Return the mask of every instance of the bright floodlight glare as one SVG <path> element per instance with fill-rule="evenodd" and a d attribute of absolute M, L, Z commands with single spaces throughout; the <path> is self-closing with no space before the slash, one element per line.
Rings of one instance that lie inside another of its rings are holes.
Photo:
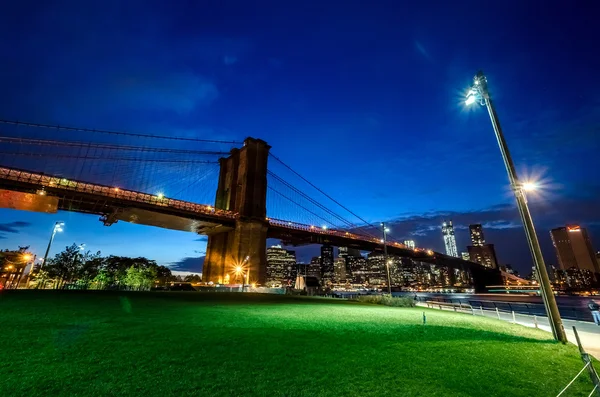
<path fill-rule="evenodd" d="M 163 199 L 164 198 L 164 194 L 162 193 L 158 193 L 157 196 L 159 199 Z"/>
<path fill-rule="evenodd" d="M 386 233 L 390 232 L 390 229 L 386 227 L 385 230 Z"/>
<path fill-rule="evenodd" d="M 522 186 L 525 191 L 533 191 L 537 189 L 537 184 L 533 182 L 526 182 L 522 184 Z"/>
<path fill-rule="evenodd" d="M 466 105 L 470 105 L 474 103 L 476 100 L 475 96 L 473 94 L 469 94 L 466 99 L 465 102 Z"/>
<path fill-rule="evenodd" d="M 241 273 L 242 271 L 242 267 L 240 266 L 236 266 L 235 270 L 237 274 L 238 273 Z"/>
<path fill-rule="evenodd" d="M 326 224 L 325 226 L 324 224 L 322 227 L 323 230 L 326 230 L 327 228 Z"/>

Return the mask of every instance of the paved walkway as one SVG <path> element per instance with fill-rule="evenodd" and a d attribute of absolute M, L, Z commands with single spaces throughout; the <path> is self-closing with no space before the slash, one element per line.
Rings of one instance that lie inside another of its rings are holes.
<path fill-rule="evenodd" d="M 579 335 L 580 339 L 585 351 L 600 360 L 600 327 L 590 322 L 567 320 L 563 319 L 563 323 L 569 342 L 577 345 L 573 330 L 573 326 L 575 326 Z M 551 333 L 549 322 L 547 317 L 525 315 L 523 314 L 515 314 L 515 322 L 524 326 L 531 327 L 536 327 L 536 321 L 538 328 Z M 498 318 L 497 312 L 490 310 L 485 310 L 473 309 L 473 315 L 494 318 Z M 513 317 L 511 313 L 503 312 L 499 312 L 500 316 L 500 320 L 513 322 Z M 471 310 L 463 310 L 462 313 L 471 314 Z M 419 303 L 418 306 L 427 307 L 426 303 Z M 442 306 L 444 310 L 454 310 L 450 307 L 446 308 Z"/>

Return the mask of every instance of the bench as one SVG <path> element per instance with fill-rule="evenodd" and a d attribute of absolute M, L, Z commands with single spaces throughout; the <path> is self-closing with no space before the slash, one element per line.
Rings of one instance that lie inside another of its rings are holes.
<path fill-rule="evenodd" d="M 427 301 L 425 302 L 428 308 L 438 308 L 443 311 L 443 308 L 453 308 L 454 311 L 463 310 L 468 310 L 472 312 L 473 312 L 473 308 L 470 304 L 456 303 L 443 302 L 435 301 Z"/>

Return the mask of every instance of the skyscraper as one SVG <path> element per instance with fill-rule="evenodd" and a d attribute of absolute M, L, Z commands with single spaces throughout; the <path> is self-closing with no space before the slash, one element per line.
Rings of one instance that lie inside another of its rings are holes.
<path fill-rule="evenodd" d="M 311 260 L 310 264 L 308 265 L 307 274 L 308 276 L 317 277 L 320 281 L 322 277 L 321 266 L 321 258 L 319 257 L 313 257 Z"/>
<path fill-rule="evenodd" d="M 596 273 L 600 273 L 600 269 L 586 229 L 576 225 L 567 225 L 569 226 L 556 228 L 551 230 L 551 237 L 557 256 L 560 268 L 563 270 L 574 268 L 581 270 L 587 270 Z"/>
<path fill-rule="evenodd" d="M 406 240 L 405 239 L 404 244 L 407 248 L 414 249 L 415 249 L 416 245 L 414 240 Z"/>
<path fill-rule="evenodd" d="M 321 284 L 325 285 L 328 283 L 333 283 L 335 278 L 334 263 L 334 254 L 333 247 L 329 245 L 321 245 L 321 254 L 320 258 L 321 272 L 322 275 L 321 280 Z"/>
<path fill-rule="evenodd" d="M 340 257 L 339 257 L 334 260 L 334 281 L 337 283 L 342 283 L 346 282 L 346 258 Z"/>
<path fill-rule="evenodd" d="M 469 225 L 470 235 L 471 241 L 473 246 L 481 246 L 485 244 L 484 233 L 483 235 L 482 225 L 480 224 L 471 224 L 473 225 Z"/>
<path fill-rule="evenodd" d="M 368 268 L 367 277 L 369 284 L 374 285 L 382 285 L 387 283 L 387 268 L 386 264 L 385 255 L 381 252 L 370 252 L 367 257 Z"/>
<path fill-rule="evenodd" d="M 498 263 L 494 246 L 493 244 L 486 244 L 483 231 L 481 224 L 473 224 L 469 226 L 470 234 L 472 245 L 467 247 L 470 261 L 478 263 L 489 268 L 498 268 Z"/>
<path fill-rule="evenodd" d="M 266 285 L 270 287 L 281 286 L 293 285 L 296 279 L 297 273 L 295 252 L 286 250 L 279 245 L 277 245 L 267 248 L 266 253 L 267 258 L 266 275 Z"/>
<path fill-rule="evenodd" d="M 367 261 L 364 257 L 360 256 L 356 257 L 353 256 L 349 258 L 351 273 L 351 282 L 354 284 L 363 284 L 367 282 L 368 265 Z"/>
<path fill-rule="evenodd" d="M 448 256 L 458 257 L 458 252 L 452 222 L 451 220 L 447 222 L 445 220 L 442 225 L 442 230 L 444 241 L 446 252 Z"/>

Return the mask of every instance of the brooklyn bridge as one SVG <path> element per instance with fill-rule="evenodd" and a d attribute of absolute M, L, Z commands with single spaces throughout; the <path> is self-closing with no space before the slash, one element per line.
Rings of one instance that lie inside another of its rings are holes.
<path fill-rule="evenodd" d="M 363 251 L 380 251 L 386 245 L 388 253 L 430 264 L 469 272 L 477 292 L 485 291 L 486 285 L 497 285 L 503 282 L 501 271 L 424 248 L 410 248 L 391 238 L 382 240 L 379 223 L 371 224 L 305 178 L 272 152 L 268 142 L 248 136 L 243 142 L 99 130 L 4 120 L 0 120 L 0 207 L 50 213 L 69 211 L 98 215 L 106 227 L 121 221 L 208 235 L 208 242 L 203 273 L 204 281 L 221 282 L 233 267 L 243 262 L 248 266 L 253 282 L 264 283 L 266 275 L 266 246 L 268 238 L 280 239 L 284 245 L 324 244 L 353 248 Z"/>

